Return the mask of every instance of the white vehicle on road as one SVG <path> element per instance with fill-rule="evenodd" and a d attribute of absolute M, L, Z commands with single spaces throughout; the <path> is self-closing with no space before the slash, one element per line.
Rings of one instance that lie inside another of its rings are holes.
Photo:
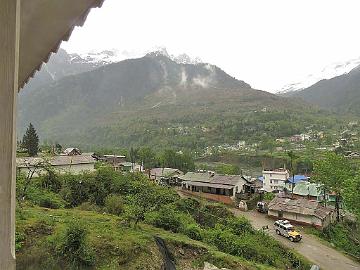
<path fill-rule="evenodd" d="M 274 224 L 275 230 L 278 235 L 281 235 L 289 239 L 290 241 L 294 242 L 298 242 L 302 239 L 302 235 L 294 229 L 294 228 L 290 223 L 288 220 L 277 220 Z"/>

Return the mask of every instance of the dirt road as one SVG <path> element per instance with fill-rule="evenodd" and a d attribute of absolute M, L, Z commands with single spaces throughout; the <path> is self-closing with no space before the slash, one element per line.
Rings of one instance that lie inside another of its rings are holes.
<path fill-rule="evenodd" d="M 264 214 L 259 213 L 256 211 L 243 212 L 236 209 L 232 209 L 233 213 L 238 216 L 244 216 L 250 220 L 252 224 L 255 228 L 260 229 L 264 226 L 268 226 L 270 228 L 266 231 L 276 239 L 288 247 L 292 248 L 314 263 L 320 266 L 321 270 L 351 270 L 360 269 L 360 264 L 354 261 L 340 252 L 322 243 L 315 237 L 311 235 L 303 233 L 301 230 L 301 227 L 297 227 L 303 236 L 302 242 L 294 243 L 283 237 L 276 234 L 273 228 L 274 220 L 269 218 Z"/>

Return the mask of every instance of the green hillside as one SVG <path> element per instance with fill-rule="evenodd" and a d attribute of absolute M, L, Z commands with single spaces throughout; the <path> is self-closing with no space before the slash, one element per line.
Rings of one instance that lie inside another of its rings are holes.
<path fill-rule="evenodd" d="M 253 89 L 249 85 L 230 76 L 216 66 L 205 64 L 178 64 L 165 56 L 154 53 L 141 58 L 123 61 L 105 66 L 92 71 L 65 77 L 53 83 L 20 94 L 19 105 L 19 128 L 23 131 L 30 121 L 39 132 L 41 139 L 68 145 L 76 145 L 83 148 L 140 146 L 147 145 L 157 148 L 169 147 L 195 149 L 199 149 L 216 144 L 235 143 L 239 140 L 244 139 L 256 142 L 264 136 L 276 137 L 287 136 L 303 132 L 306 126 L 312 126 L 319 129 L 332 127 L 337 124 L 336 118 L 328 113 L 301 102 Z"/>
<path fill-rule="evenodd" d="M 161 269 L 165 261 L 175 265 L 176 269 L 193 270 L 202 269 L 205 261 L 220 267 L 225 267 L 236 270 L 269 269 L 291 269 L 308 270 L 309 262 L 295 252 L 285 247 L 264 232 L 255 230 L 247 219 L 240 217 L 235 217 L 231 211 L 221 205 L 181 197 L 171 188 L 159 186 L 141 174 L 121 174 L 107 167 L 101 167 L 94 173 L 85 172 L 80 175 L 60 175 L 49 173 L 29 182 L 22 175 L 18 175 L 17 184 L 18 200 L 16 232 L 17 269 L 37 270 L 78 269 Z M 167 252 L 162 252 L 156 241 L 162 241 L 162 245 Z"/>

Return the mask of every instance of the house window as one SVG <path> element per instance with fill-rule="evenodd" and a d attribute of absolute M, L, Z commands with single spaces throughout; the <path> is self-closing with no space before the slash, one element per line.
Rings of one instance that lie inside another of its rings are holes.
<path fill-rule="evenodd" d="M 273 183 L 272 180 L 273 179 L 270 179 L 270 183 Z"/>

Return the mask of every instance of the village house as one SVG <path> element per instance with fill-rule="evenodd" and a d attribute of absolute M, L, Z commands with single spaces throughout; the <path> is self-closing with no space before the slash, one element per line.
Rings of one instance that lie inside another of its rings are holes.
<path fill-rule="evenodd" d="M 84 154 L 80 155 L 63 155 L 50 157 L 47 159 L 40 157 L 16 158 L 17 172 L 27 174 L 34 172 L 32 177 L 38 177 L 45 172 L 44 167 L 48 165 L 54 168 L 57 173 L 64 174 L 64 173 L 79 174 L 84 171 L 93 171 L 95 170 L 94 166 L 96 161 L 91 154 Z"/>
<path fill-rule="evenodd" d="M 182 181 L 182 188 L 189 191 L 193 192 L 197 192 L 213 194 L 226 196 L 228 197 L 235 198 L 237 194 L 244 193 L 247 188 L 246 185 L 250 182 L 240 175 L 218 175 L 210 172 L 200 173 L 189 172 L 184 175 L 179 177 Z"/>
<path fill-rule="evenodd" d="M 73 156 L 77 155 L 81 155 L 82 154 L 80 150 L 77 148 L 68 148 L 64 150 L 62 155 Z"/>
<path fill-rule="evenodd" d="M 143 170 L 142 166 L 136 163 L 127 162 L 126 160 L 126 156 L 122 155 L 106 154 L 105 155 L 99 156 L 95 156 L 96 160 L 99 161 L 109 164 L 113 167 L 115 171 L 128 172 L 142 172 Z"/>
<path fill-rule="evenodd" d="M 171 185 L 181 185 L 181 181 L 183 181 L 179 178 L 184 174 L 181 170 L 173 168 L 154 168 L 149 171 L 149 178 L 160 184 Z"/>
<path fill-rule="evenodd" d="M 302 199 L 297 199 L 293 200 L 288 198 L 275 197 L 269 204 L 268 209 L 268 215 L 275 218 L 280 219 L 286 219 L 299 224 L 310 225 L 314 226 L 318 228 L 324 228 L 326 227 L 335 220 L 335 211 L 332 209 L 323 207 L 320 203 L 314 200 Z"/>
<path fill-rule="evenodd" d="M 122 155 L 113 155 L 108 154 L 106 155 L 100 156 L 99 159 L 101 161 L 109 163 L 114 165 L 117 164 L 124 162 L 126 162 L 126 156 Z"/>
<path fill-rule="evenodd" d="M 263 177 L 259 178 L 263 180 L 263 187 L 264 191 L 269 192 L 274 192 L 283 191 L 286 186 L 285 185 L 290 176 L 288 170 L 281 168 L 280 169 L 272 170 L 263 170 Z"/>
<path fill-rule="evenodd" d="M 295 187 L 298 183 L 306 181 L 309 181 L 310 178 L 304 175 L 293 175 L 295 176 L 290 176 L 285 183 L 285 188 L 290 191 L 291 191 L 293 187 Z"/>
<path fill-rule="evenodd" d="M 115 171 L 126 172 L 142 172 L 143 170 L 143 166 L 137 163 L 128 162 L 124 161 L 113 165 L 113 167 Z"/>
<path fill-rule="evenodd" d="M 310 200 L 314 200 L 320 202 L 324 200 L 324 193 L 322 189 L 320 184 L 315 183 L 311 183 L 307 181 L 301 181 L 297 183 L 296 184 L 293 190 L 293 197 L 296 198 L 305 198 Z"/>

